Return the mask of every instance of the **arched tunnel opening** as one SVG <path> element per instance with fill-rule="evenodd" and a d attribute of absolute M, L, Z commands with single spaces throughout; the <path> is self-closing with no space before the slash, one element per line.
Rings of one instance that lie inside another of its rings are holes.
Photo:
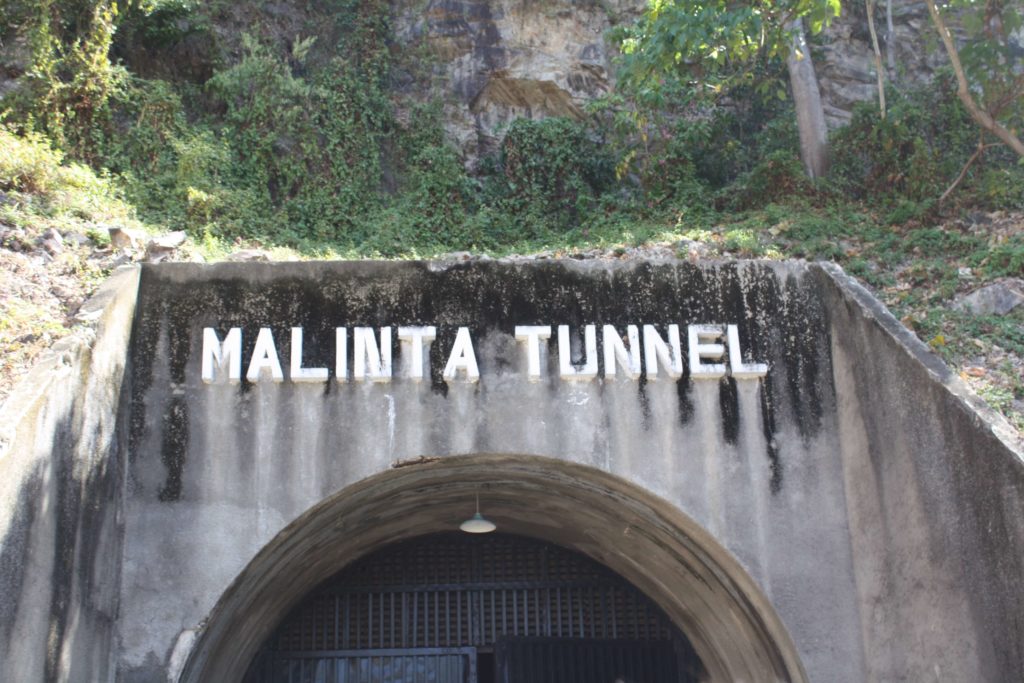
<path fill-rule="evenodd" d="M 586 682 L 660 683 L 664 681 L 806 681 L 793 644 L 772 606 L 734 558 L 674 505 L 629 482 L 590 467 L 535 456 L 473 455 L 430 459 L 369 477 L 327 498 L 280 532 L 247 566 L 221 598 L 192 649 L 179 680 L 183 683 L 217 680 L 226 683 L 324 683 L 469 682 Z M 473 511 L 478 491 L 482 511 L 500 530 L 490 537 L 472 538 L 455 530 Z"/>
<path fill-rule="evenodd" d="M 312 592 L 274 631 L 248 669 L 246 683 L 569 683 L 695 683 L 702 678 L 702 666 L 690 643 L 655 603 L 619 576 L 581 554 L 548 542 L 502 533 L 480 535 L 448 531 L 396 543 L 359 560 Z"/>

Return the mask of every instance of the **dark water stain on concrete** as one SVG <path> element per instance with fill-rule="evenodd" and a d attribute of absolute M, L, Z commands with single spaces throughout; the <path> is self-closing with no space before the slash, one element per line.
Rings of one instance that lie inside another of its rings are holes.
<path fill-rule="evenodd" d="M 213 326 L 222 337 L 231 327 L 243 328 L 243 376 L 260 327 L 270 327 L 286 376 L 290 354 L 290 327 L 304 328 L 304 367 L 327 367 L 332 381 L 325 383 L 324 396 L 337 392 L 341 385 L 335 387 L 334 329 L 343 325 L 349 332 L 349 373 L 353 366 L 351 335 L 353 326 L 392 327 L 392 353 L 398 368 L 399 350 L 398 325 L 435 325 L 437 336 L 429 351 L 430 387 L 435 394 L 447 397 L 449 386 L 442 376 L 459 325 L 469 327 L 478 352 L 481 339 L 493 332 L 511 336 L 514 325 L 549 324 L 547 382 L 558 383 L 557 325 L 566 323 L 582 343 L 583 325 L 597 324 L 599 357 L 603 348 L 601 325 L 608 324 L 623 332 L 628 324 L 652 324 L 665 336 L 668 324 L 678 324 L 686 354 L 686 324 L 737 324 L 747 360 L 767 361 L 771 368 L 762 388 L 762 413 L 775 491 L 782 485 L 782 467 L 773 437 L 780 406 L 787 406 L 782 419 L 793 419 L 805 440 L 819 431 L 824 400 L 834 394 L 822 314 L 813 283 L 760 264 L 635 263 L 608 269 L 563 262 L 500 263 L 471 261 L 439 267 L 423 263 L 337 263 L 284 265 L 224 264 L 207 269 L 204 278 L 183 273 L 189 266 L 144 267 L 133 352 L 134 375 L 130 443 L 134 458 L 146 433 L 146 398 L 151 386 L 154 356 L 163 325 L 169 338 L 171 381 L 194 385 L 202 327 Z M 728 443 L 736 443 L 741 426 L 735 381 L 727 380 L 719 391 L 723 435 Z M 679 422 L 685 425 L 694 419 L 692 384 L 686 366 L 677 386 Z M 180 436 L 162 436 L 161 455 L 170 471 L 185 466 L 177 454 L 182 428 L 174 427 Z M 647 427 L 653 418 L 644 379 L 637 384 L 637 399 Z M 169 476 L 161 495 L 180 495 L 180 477 Z M 478 354 L 482 374 L 500 371 Z M 249 392 L 253 386 L 243 377 L 238 391 Z"/>
<path fill-rule="evenodd" d="M 780 492 L 783 484 L 783 467 L 779 454 L 776 439 L 776 417 L 773 399 L 774 393 L 774 383 L 770 375 L 763 379 L 762 390 L 760 394 L 762 425 L 766 446 L 766 456 L 769 462 L 770 474 L 769 485 L 771 494 L 776 494 Z"/>
<path fill-rule="evenodd" d="M 723 439 L 732 446 L 737 443 L 740 427 L 739 402 L 738 390 L 735 379 L 731 377 L 725 377 L 719 383 L 719 402 Z"/>
<path fill-rule="evenodd" d="M 690 423 L 694 416 L 695 408 L 691 395 L 692 384 L 687 376 L 676 382 L 678 401 L 678 413 L 681 426 L 685 426 Z"/>
<path fill-rule="evenodd" d="M 172 397 L 163 416 L 162 433 L 161 460 L 166 470 L 165 482 L 158 494 L 159 500 L 164 502 L 177 501 L 182 497 L 183 479 L 189 440 L 188 413 L 187 405 L 183 397 Z"/>

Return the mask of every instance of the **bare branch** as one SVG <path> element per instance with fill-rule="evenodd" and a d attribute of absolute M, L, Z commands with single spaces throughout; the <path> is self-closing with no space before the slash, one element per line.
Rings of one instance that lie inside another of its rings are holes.
<path fill-rule="evenodd" d="M 999 146 L 1003 143 L 984 144 L 980 139 L 978 145 L 974 152 L 964 165 L 956 179 L 952 183 L 944 192 L 938 200 L 939 204 L 943 204 L 949 196 L 956 189 L 966 176 L 969 169 L 981 156 L 985 150 L 995 146 Z"/>
<path fill-rule="evenodd" d="M 991 114 L 978 106 L 971 95 L 965 73 L 959 57 L 958 51 L 951 35 L 937 9 L 934 0 L 925 0 L 934 24 L 941 37 L 958 82 L 958 96 L 972 118 L 984 129 L 991 133 L 1016 152 L 1020 156 L 1024 157 L 1024 143 L 1020 139 L 994 119 Z"/>

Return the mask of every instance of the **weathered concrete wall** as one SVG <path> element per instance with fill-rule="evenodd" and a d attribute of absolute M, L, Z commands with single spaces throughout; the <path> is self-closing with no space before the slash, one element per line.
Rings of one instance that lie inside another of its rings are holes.
<path fill-rule="evenodd" d="M 852 539 L 858 600 L 869 680 L 944 680 L 1005 681 L 1018 679 L 1024 669 L 1024 458 L 1010 446 L 1016 438 L 1006 423 L 972 395 L 951 371 L 865 291 L 841 274 L 832 274 L 843 286 L 822 288 L 831 319 L 833 362 L 837 388 L 841 455 Z"/>
<path fill-rule="evenodd" d="M 453 527 L 471 511 L 471 493 L 480 488 L 485 512 L 505 530 L 563 543 L 602 561 L 656 599 L 695 643 L 712 680 L 877 681 L 904 680 L 1013 681 L 1024 668 L 1024 458 L 1004 422 L 976 405 L 954 376 L 873 299 L 834 268 L 796 263 L 535 262 L 474 261 L 457 263 L 178 264 L 143 268 L 131 340 L 131 375 L 120 408 L 127 458 L 114 419 L 135 289 L 125 285 L 107 308 L 82 373 L 40 374 L 35 407 L 9 419 L 19 430 L 0 461 L 0 596 L 0 678 L 20 681 L 63 680 L 169 681 L 238 680 L 247 658 L 292 604 L 342 565 L 390 541 Z M 524 345 L 513 338 L 514 325 L 569 324 L 576 334 L 583 324 L 684 326 L 697 323 L 737 324 L 745 358 L 770 364 L 764 379 L 559 379 L 557 329 L 542 347 L 542 381 L 528 382 Z M 335 368 L 334 327 L 347 326 L 351 372 L 353 326 L 436 325 L 424 381 L 408 378 L 409 350 L 393 339 L 394 375 L 391 382 L 290 382 L 290 329 L 304 328 L 303 366 Z M 200 365 L 204 327 L 242 328 L 245 372 L 260 327 L 272 328 L 285 381 L 202 382 Z M 481 375 L 476 383 L 441 376 L 459 326 L 470 329 Z"/>
<path fill-rule="evenodd" d="M 111 655 L 117 607 L 121 546 L 120 489 L 123 478 L 121 441 L 118 431 L 118 409 L 138 282 L 138 269 L 126 269 L 114 275 L 77 315 L 84 325 L 41 359 L 0 411 L 0 622 L 0 680 L 30 683 L 38 681 L 101 681 L 113 678 Z"/>
<path fill-rule="evenodd" d="M 204 619 L 225 587 L 278 531 L 319 500 L 410 457 L 487 452 L 546 456 L 608 471 L 673 503 L 707 529 L 741 560 L 781 612 L 800 616 L 795 626 L 808 638 L 830 637 L 804 654 L 808 669 L 821 672 L 842 659 L 846 680 L 861 680 L 860 640 L 844 504 L 838 451 L 826 316 L 804 266 L 753 264 L 700 267 L 675 263 L 618 265 L 577 262 L 514 264 L 477 262 L 436 268 L 419 262 L 145 268 L 133 351 L 134 385 L 121 634 L 121 671 L 126 680 L 151 680 L 166 666 L 169 646 Z M 524 352 L 512 335 L 515 324 L 569 324 L 576 330 L 587 323 L 632 324 L 737 323 L 749 357 L 772 364 L 765 382 L 751 381 L 560 381 L 554 345 L 545 382 L 527 382 Z M 273 327 L 285 360 L 289 327 L 304 327 L 307 366 L 334 367 L 334 326 L 436 324 L 439 337 L 430 350 L 430 381 L 202 384 L 199 365 L 203 327 L 243 327 L 246 366 L 259 326 Z M 445 382 L 440 377 L 458 325 L 470 326 L 482 375 L 479 383 Z M 167 594 L 193 596 L 192 600 L 167 600 Z M 823 554 L 835 560 L 828 568 L 819 561 Z"/>

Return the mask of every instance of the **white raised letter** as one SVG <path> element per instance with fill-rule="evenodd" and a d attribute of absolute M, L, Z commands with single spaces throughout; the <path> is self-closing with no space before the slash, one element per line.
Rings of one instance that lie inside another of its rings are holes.
<path fill-rule="evenodd" d="M 611 325 L 604 325 L 603 330 L 604 362 L 604 376 L 606 380 L 615 380 L 617 372 L 616 367 L 620 366 L 628 378 L 635 379 L 639 378 L 641 367 L 641 357 L 638 326 L 634 325 L 627 325 L 628 351 L 616 328 Z"/>
<path fill-rule="evenodd" d="M 551 335 L 551 326 L 515 326 L 515 340 L 527 343 L 528 377 L 529 381 L 539 381 L 541 377 L 540 356 L 540 348 L 539 339 L 548 340 Z"/>
<path fill-rule="evenodd" d="M 464 370 L 466 374 L 466 381 L 475 382 L 479 380 L 479 373 L 469 329 L 465 327 L 459 327 L 450 355 L 443 373 L 445 381 L 451 381 L 457 378 L 459 370 Z"/>
<path fill-rule="evenodd" d="M 726 367 L 723 363 L 702 364 L 702 359 L 721 360 L 725 354 L 725 347 L 716 341 L 722 338 L 722 325 L 690 325 L 688 329 L 689 362 L 691 377 L 695 379 L 719 379 L 725 375 Z"/>
<path fill-rule="evenodd" d="M 398 327 L 398 337 L 402 344 L 402 353 L 403 361 L 407 356 L 409 360 L 406 370 L 406 375 L 415 381 L 421 381 L 424 377 L 424 346 L 429 347 L 430 343 L 436 338 L 436 329 L 433 325 L 424 327 Z M 407 365 L 403 362 L 403 366 Z"/>
<path fill-rule="evenodd" d="M 729 354 L 729 359 L 731 375 L 738 379 L 755 379 L 766 375 L 768 368 L 767 364 L 761 363 L 751 363 L 747 364 L 743 363 L 738 330 L 738 325 L 727 325 L 727 331 Z"/>
<path fill-rule="evenodd" d="M 215 371 L 227 365 L 228 373 L 228 382 L 233 384 L 239 382 L 241 377 L 242 344 L 241 328 L 230 328 L 222 344 L 213 328 L 204 328 L 201 377 L 203 382 L 212 383 L 216 382 Z"/>
<path fill-rule="evenodd" d="M 590 380 L 597 376 L 598 367 L 596 336 L 596 325 L 586 325 L 584 329 L 585 337 L 585 355 L 582 367 L 575 367 L 572 363 L 572 354 L 569 327 L 565 325 L 558 325 L 558 339 L 560 374 L 563 379 L 582 380 Z"/>
<path fill-rule="evenodd" d="M 659 360 L 664 366 L 669 377 L 676 379 L 682 377 L 682 366 L 681 345 L 678 325 L 671 323 L 668 327 L 669 343 L 664 341 L 653 325 L 643 325 L 644 349 L 644 358 L 647 382 L 658 379 L 659 370 L 658 366 Z"/>
<path fill-rule="evenodd" d="M 282 382 L 284 377 L 270 328 L 261 328 L 257 337 L 252 357 L 246 375 L 247 380 L 251 382 L 258 382 L 263 372 L 268 371 L 273 382 Z"/>
<path fill-rule="evenodd" d="M 348 375 L 347 348 L 347 328 L 343 327 L 336 327 L 336 357 L 335 374 L 337 382 L 346 382 Z"/>
<path fill-rule="evenodd" d="M 379 382 L 390 382 L 392 372 L 391 327 L 383 327 L 380 331 L 380 346 L 379 349 L 371 327 L 355 327 L 354 332 L 354 379 L 358 381 L 364 381 L 368 379 Z"/>
<path fill-rule="evenodd" d="M 328 372 L 327 368 L 318 367 L 316 368 L 302 368 L 302 362 L 303 340 L 303 328 L 294 326 L 291 330 L 291 347 L 290 380 L 293 382 L 319 382 L 326 381 L 328 377 Z"/>

